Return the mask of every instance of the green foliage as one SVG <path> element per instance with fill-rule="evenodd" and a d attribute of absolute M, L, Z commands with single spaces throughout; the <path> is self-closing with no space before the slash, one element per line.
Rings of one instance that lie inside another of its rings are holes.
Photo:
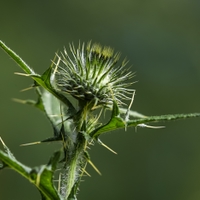
<path fill-rule="evenodd" d="M 135 91 L 126 89 L 130 84 L 120 82 L 132 77 L 133 74 L 124 69 L 125 63 L 117 68 L 113 68 L 119 56 L 115 55 L 112 59 L 113 53 L 110 48 L 101 49 L 101 46 L 90 46 L 84 49 L 84 45 L 76 51 L 73 45 L 70 47 L 75 61 L 71 60 L 67 53 L 62 59 L 57 54 L 58 61 L 53 63 L 42 75 L 37 74 L 15 53 L 0 40 L 0 46 L 21 68 L 25 73 L 24 75 L 32 78 L 34 82 L 33 88 L 35 88 L 38 96 L 38 101 L 26 100 L 16 100 L 25 104 L 29 104 L 34 106 L 44 113 L 52 125 L 54 132 L 54 136 L 39 142 L 58 141 L 62 141 L 63 146 L 61 150 L 53 154 L 48 164 L 32 168 L 25 166 L 16 159 L 6 145 L 1 141 L 5 151 L 0 150 L 0 159 L 3 165 L 1 169 L 8 167 L 18 172 L 36 186 L 40 192 L 43 199 L 55 199 L 75 200 L 78 187 L 84 173 L 86 173 L 85 168 L 87 163 L 91 164 L 98 173 L 99 171 L 91 162 L 90 157 L 87 151 L 87 147 L 95 141 L 105 146 L 99 139 L 103 133 L 121 128 L 127 129 L 128 127 L 147 126 L 146 123 L 153 122 L 157 122 L 181 119 L 195 117 L 199 117 L 200 113 L 153 116 L 148 117 L 140 114 L 133 111 L 125 110 L 123 101 L 123 97 L 128 98 L 123 92 L 129 94 Z M 98 123 L 103 109 L 112 111 L 109 121 L 104 124 Z M 61 163 L 61 169 L 58 189 L 53 182 L 55 171 Z M 74 107 L 65 94 L 66 92 L 78 100 L 78 108 Z M 65 156 L 60 161 L 61 153 Z M 65 67 L 60 67 L 62 62 Z M 88 80 L 91 74 L 92 80 Z M 97 115 L 93 111 L 99 111 Z M 77 69 L 81 74 L 77 74 Z M 90 88 L 95 85 L 95 89 Z M 121 69 L 123 73 L 119 73 Z M 92 72 L 93 65 L 95 66 Z M 86 67 L 83 70 L 82 66 Z M 24 144 L 29 145 L 34 143 Z"/>
<path fill-rule="evenodd" d="M 14 170 L 23 176 L 36 186 L 39 189 L 43 196 L 43 199 L 62 199 L 59 194 L 55 187 L 54 188 L 53 179 L 54 171 L 56 170 L 57 164 L 59 160 L 61 152 L 60 151 L 56 152 L 52 155 L 52 157 L 47 165 L 43 165 L 32 168 L 28 167 L 24 165 L 18 161 L 16 159 L 11 152 L 8 147 L 4 144 L 2 140 L 1 139 L 1 143 L 2 141 L 5 152 L 1 151 L 0 152 L 0 157 L 3 164 L 2 168 L 7 167 L 8 167 Z"/>

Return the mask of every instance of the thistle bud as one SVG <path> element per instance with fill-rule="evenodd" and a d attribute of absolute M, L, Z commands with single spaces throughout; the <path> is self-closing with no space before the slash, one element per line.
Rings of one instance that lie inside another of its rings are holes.
<path fill-rule="evenodd" d="M 57 55 L 58 59 L 56 74 L 57 74 L 56 83 L 56 87 L 62 92 L 69 94 L 75 98 L 80 102 L 88 103 L 92 103 L 94 108 L 100 106 L 104 107 L 112 105 L 113 99 L 119 104 L 124 104 L 123 100 L 128 99 L 129 101 L 129 94 L 133 92 L 133 89 L 127 89 L 132 84 L 127 81 L 135 75 L 127 69 L 129 68 L 125 68 L 127 62 L 125 59 L 120 65 L 118 63 L 120 56 L 118 53 L 114 53 L 113 49 L 109 47 L 103 47 L 98 44 L 92 44 L 90 41 L 87 45 L 83 44 L 79 44 L 77 50 L 72 43 L 70 47 L 71 56 L 64 48 L 64 53 L 61 53 L 61 56 Z"/>

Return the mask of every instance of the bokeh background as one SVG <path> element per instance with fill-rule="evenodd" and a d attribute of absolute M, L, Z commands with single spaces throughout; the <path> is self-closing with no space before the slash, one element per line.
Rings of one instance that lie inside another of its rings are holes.
<path fill-rule="evenodd" d="M 121 52 L 123 57 L 127 57 L 132 68 L 136 74 L 134 87 L 137 91 L 132 109 L 147 115 L 154 115 L 180 113 L 200 112 L 200 0 L 194 0 L 110 0 L 75 0 L 41 1 L 9 0 L 1 2 L 0 23 L 0 39 L 21 56 L 38 73 L 44 72 L 50 65 L 56 51 L 61 50 L 71 42 L 86 41 L 92 40 L 103 45 L 108 45 Z M 99 145 L 95 145 L 90 152 L 93 161 L 103 175 L 99 176 L 90 166 L 88 170 L 92 177 L 85 177 L 80 189 L 78 200 L 91 199 L 100 200 L 104 199 L 115 200 L 127 199 L 140 200 L 200 200 L 200 118 L 163 123 L 167 128 L 161 130 L 138 128 L 137 133 L 133 127 L 127 131 L 121 130 L 106 134 L 101 137 L 102 141 L 119 153 L 114 155 Z M 19 67 L 0 49 L 0 135 L 13 152 L 17 159 L 29 166 L 34 166 L 47 163 L 51 153 L 59 148 L 60 144 L 45 144 L 27 147 L 19 147 L 23 143 L 37 141 L 53 135 L 49 122 L 39 111 L 31 107 L 13 102 L 11 98 L 32 99 L 36 98 L 34 91 L 20 92 L 20 90 L 29 87 L 32 83 L 31 78 L 16 76 L 14 72 L 22 72 Z M 13 171 L 8 169 L 0 172 L 0 199 L 5 200 L 40 199 L 39 193 L 33 185 Z"/>

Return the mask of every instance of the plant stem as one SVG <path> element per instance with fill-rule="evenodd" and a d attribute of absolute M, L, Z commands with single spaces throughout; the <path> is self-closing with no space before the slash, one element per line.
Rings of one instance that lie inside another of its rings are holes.
<path fill-rule="evenodd" d="M 80 152 L 76 151 L 74 156 L 72 158 L 70 162 L 68 168 L 67 166 L 68 170 L 68 177 L 66 191 L 66 200 L 68 199 L 68 195 L 69 196 L 76 181 L 79 171 L 79 156 Z"/>
<path fill-rule="evenodd" d="M 76 198 L 76 188 L 81 178 L 81 170 L 83 165 L 85 165 L 86 160 L 84 156 L 85 141 L 84 137 L 79 134 L 77 137 L 76 145 L 73 146 L 73 148 L 68 148 L 68 150 L 66 152 L 66 159 L 65 164 L 62 170 L 61 175 L 61 194 L 64 198 L 66 200 L 73 199 L 75 200 Z"/>

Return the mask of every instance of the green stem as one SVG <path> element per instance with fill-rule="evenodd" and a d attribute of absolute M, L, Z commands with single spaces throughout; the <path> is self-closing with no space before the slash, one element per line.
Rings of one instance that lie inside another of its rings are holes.
<path fill-rule="evenodd" d="M 72 190 L 72 188 L 73 188 L 77 178 L 79 171 L 79 154 L 80 154 L 79 152 L 75 152 L 75 154 L 71 160 L 71 162 L 69 164 L 68 179 L 66 190 L 66 200 L 67 200 Z"/>
<path fill-rule="evenodd" d="M 64 198 L 66 200 L 76 199 L 76 186 L 78 183 L 80 179 L 81 173 L 81 169 L 83 165 L 83 163 L 85 163 L 84 155 L 83 151 L 84 153 L 85 140 L 80 141 L 79 139 L 79 141 L 74 149 L 70 151 L 66 157 L 66 159 L 67 159 L 64 167 L 62 171 L 61 186 L 61 194 Z"/>

